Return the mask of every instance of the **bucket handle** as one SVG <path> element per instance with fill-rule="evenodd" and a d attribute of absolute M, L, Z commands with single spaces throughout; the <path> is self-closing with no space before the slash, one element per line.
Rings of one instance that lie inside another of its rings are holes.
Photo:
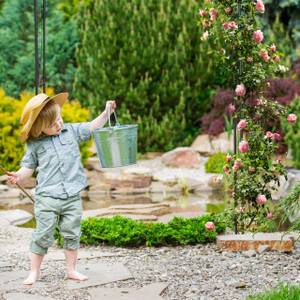
<path fill-rule="evenodd" d="M 108 110 L 108 114 L 109 128 L 112 129 L 111 120 L 111 112 L 109 107 Z M 115 126 L 120 126 L 120 122 L 119 124 L 115 111 L 113 111 L 114 116 L 115 120 Z"/>

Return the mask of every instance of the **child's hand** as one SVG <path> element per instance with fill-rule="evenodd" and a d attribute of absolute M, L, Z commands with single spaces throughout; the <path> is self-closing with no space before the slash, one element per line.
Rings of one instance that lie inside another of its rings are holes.
<path fill-rule="evenodd" d="M 108 100 L 106 103 L 105 110 L 107 113 L 107 114 L 111 113 L 109 114 L 113 113 L 116 108 L 116 102 L 113 100 Z"/>
<path fill-rule="evenodd" d="M 7 172 L 8 177 L 7 180 L 10 184 L 16 184 L 19 180 L 20 182 L 20 177 L 18 176 L 16 172 Z"/>

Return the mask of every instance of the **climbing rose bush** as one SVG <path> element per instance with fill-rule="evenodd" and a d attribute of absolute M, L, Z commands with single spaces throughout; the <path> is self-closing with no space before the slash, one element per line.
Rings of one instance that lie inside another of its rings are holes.
<path fill-rule="evenodd" d="M 292 126 L 298 116 L 293 114 L 287 115 L 286 109 L 280 104 L 265 97 L 263 91 L 271 86 L 266 78 L 273 78 L 282 71 L 283 66 L 279 64 L 282 55 L 274 44 L 269 45 L 264 43 L 264 34 L 255 16 L 265 12 L 264 2 L 260 0 L 205 0 L 199 10 L 199 23 L 202 29 L 201 39 L 203 43 L 209 42 L 214 45 L 214 49 L 223 65 L 232 75 L 227 81 L 234 94 L 233 103 L 226 104 L 237 126 L 236 154 L 227 156 L 227 162 L 224 168 L 227 183 L 232 192 L 233 200 L 232 216 L 240 231 L 257 228 L 267 220 L 272 218 L 271 204 L 272 200 L 271 192 L 279 187 L 279 176 L 286 176 L 286 172 L 280 160 L 276 159 L 275 153 L 278 148 L 278 142 L 282 140 L 281 132 L 272 132 L 267 130 L 272 122 L 285 116 Z"/>

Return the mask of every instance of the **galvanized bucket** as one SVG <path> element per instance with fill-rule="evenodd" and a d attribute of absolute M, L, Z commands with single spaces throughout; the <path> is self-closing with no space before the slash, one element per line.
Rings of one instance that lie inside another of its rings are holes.
<path fill-rule="evenodd" d="M 109 116 L 109 127 L 101 128 L 94 130 L 94 138 L 98 156 L 100 161 L 100 166 L 103 168 L 109 168 L 120 167 L 130 165 L 136 163 L 137 149 L 137 125 L 120 125 L 117 120 L 116 114 L 114 113 L 115 118 L 116 122 L 115 126 L 111 126 L 111 121 Z"/>

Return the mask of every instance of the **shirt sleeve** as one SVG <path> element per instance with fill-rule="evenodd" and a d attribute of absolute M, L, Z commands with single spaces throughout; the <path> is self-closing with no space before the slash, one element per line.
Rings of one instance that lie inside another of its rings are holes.
<path fill-rule="evenodd" d="M 33 147 L 29 144 L 26 144 L 26 151 L 21 161 L 21 166 L 24 167 L 32 169 L 35 169 L 38 165 L 37 156 L 35 152 Z"/>
<path fill-rule="evenodd" d="M 91 129 L 90 131 L 91 123 L 89 122 L 84 122 L 80 123 L 73 123 L 71 124 L 76 137 L 78 142 L 82 142 L 90 140 L 91 136 Z"/>

